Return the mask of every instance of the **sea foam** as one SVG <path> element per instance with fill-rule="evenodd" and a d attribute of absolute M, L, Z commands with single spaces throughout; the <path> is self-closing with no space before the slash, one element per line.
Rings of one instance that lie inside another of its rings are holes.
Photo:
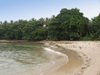
<path fill-rule="evenodd" d="M 66 65 L 68 62 L 68 56 L 65 54 L 54 50 L 46 47 L 45 46 L 44 50 L 57 54 L 66 58 Z"/>

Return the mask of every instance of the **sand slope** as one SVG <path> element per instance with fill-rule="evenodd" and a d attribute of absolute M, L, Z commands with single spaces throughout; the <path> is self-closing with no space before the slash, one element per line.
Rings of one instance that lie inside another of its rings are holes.
<path fill-rule="evenodd" d="M 56 42 L 57 44 L 67 49 L 70 49 L 76 51 L 81 55 L 79 56 L 82 56 L 84 60 L 84 63 L 81 68 L 80 68 L 78 72 L 77 72 L 72 75 L 100 75 L 100 42 L 98 41 L 69 41 L 71 42 L 66 41 L 62 41 L 60 42 Z"/>

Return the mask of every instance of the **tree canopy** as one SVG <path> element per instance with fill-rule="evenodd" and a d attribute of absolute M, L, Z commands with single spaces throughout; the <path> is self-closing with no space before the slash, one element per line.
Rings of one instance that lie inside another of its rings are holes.
<path fill-rule="evenodd" d="M 83 13 L 80 12 L 79 9 L 76 8 L 74 9 L 69 10 L 65 8 L 61 10 L 60 13 L 61 14 L 59 14 L 53 19 L 52 20 L 49 25 L 49 27 L 48 31 L 50 36 L 49 37 L 50 39 L 55 40 L 79 40 L 79 38 L 84 36 L 85 34 L 86 25 L 89 23 L 85 22 L 85 16 L 84 18 Z"/>
<path fill-rule="evenodd" d="M 100 14 L 92 19 L 93 20 L 90 20 L 86 17 L 84 16 L 82 12 L 80 12 L 80 10 L 76 8 L 69 9 L 63 8 L 57 16 L 53 16 L 50 18 L 41 18 L 37 20 L 33 18 L 30 20 L 21 20 L 15 21 L 11 20 L 10 22 L 4 21 L 5 22 L 0 22 L 0 37 L 1 41 L 2 39 L 13 40 L 37 40 L 35 41 L 42 40 L 100 40 Z"/>

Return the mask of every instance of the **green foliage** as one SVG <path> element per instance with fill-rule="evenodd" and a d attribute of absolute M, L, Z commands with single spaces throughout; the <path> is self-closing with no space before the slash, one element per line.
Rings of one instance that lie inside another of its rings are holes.
<path fill-rule="evenodd" d="M 85 19 L 86 19 L 80 11 L 79 13 L 79 9 L 76 8 L 74 9 L 69 10 L 65 8 L 61 10 L 60 13 L 61 14 L 59 14 L 53 19 L 52 19 L 50 24 L 49 25 L 49 29 L 48 30 L 49 34 L 48 35 L 51 40 L 79 40 L 79 38 L 83 36 L 84 34 L 85 36 L 85 31 L 87 23 L 86 21 L 85 23 Z"/>
<path fill-rule="evenodd" d="M 91 26 L 90 33 L 91 34 L 95 35 L 93 37 L 94 40 L 100 40 L 100 13 L 98 16 L 93 18 L 92 21 L 91 25 L 90 28 Z"/>
<path fill-rule="evenodd" d="M 29 21 L 29 23 L 27 23 L 27 24 L 24 28 L 24 32 L 23 39 L 28 40 L 42 40 L 46 39 L 47 35 L 47 30 L 46 32 L 47 29 L 43 27 L 43 26 L 42 22 L 38 21 Z"/>
<path fill-rule="evenodd" d="M 41 19 L 38 20 L 32 19 L 28 21 L 24 20 L 15 21 L 15 22 L 12 21 L 9 23 L 6 21 L 0 25 L 0 39 L 17 40 L 43 40 L 47 38 L 47 28 L 42 26 L 44 25 L 44 20 L 39 20 Z"/>
<path fill-rule="evenodd" d="M 100 14 L 96 17 L 95 17 L 91 20 L 90 20 L 87 18 L 83 16 L 83 12 L 82 14 L 79 9 L 76 8 L 70 9 L 63 8 L 57 16 L 53 16 L 50 18 L 41 18 L 37 20 L 35 19 L 34 18 L 28 21 L 26 20 L 21 20 L 15 21 L 11 20 L 11 22 L 6 22 L 8 21 L 2 22 L 0 22 L 0 39 L 17 40 L 37 40 L 35 41 L 42 40 L 100 40 Z"/>

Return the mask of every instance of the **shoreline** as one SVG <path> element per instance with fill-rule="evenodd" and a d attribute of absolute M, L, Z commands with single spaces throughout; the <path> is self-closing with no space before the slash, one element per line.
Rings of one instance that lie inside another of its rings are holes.
<path fill-rule="evenodd" d="M 72 42 L 68 41 L 64 41 L 60 42 L 62 41 L 58 42 L 60 41 L 56 42 L 57 44 L 67 49 L 70 49 L 79 53 L 82 58 L 83 58 L 84 62 L 84 63 L 77 73 L 75 75 L 100 75 L 100 66 L 99 68 L 100 64 L 100 58 L 99 60 L 100 56 L 100 41 L 70 41 Z M 73 75 L 75 74 L 71 74 Z"/>
<path fill-rule="evenodd" d="M 62 48 L 65 49 L 71 50 L 72 51 L 76 51 L 74 52 L 78 53 L 79 57 L 81 57 L 82 58 L 84 63 L 83 63 L 81 67 L 77 68 L 75 71 L 70 74 L 71 73 L 67 74 L 62 74 L 64 73 L 60 74 L 57 73 L 53 74 L 50 75 L 100 75 L 100 66 L 99 68 L 100 64 L 100 58 L 99 60 L 100 56 L 100 41 L 48 41 L 50 42 L 46 42 L 48 43 L 52 45 L 52 44 Z"/>
<path fill-rule="evenodd" d="M 68 43 L 77 42 L 100 42 L 97 40 L 80 40 L 72 41 L 66 40 L 58 41 L 46 40 L 37 41 L 31 40 L 0 40 L 0 42 L 38 42 L 47 43 L 54 42 L 59 43 L 63 43 L 63 44 L 67 42 L 68 45 Z"/>
<path fill-rule="evenodd" d="M 58 68 L 57 70 L 53 70 L 53 72 L 50 73 L 50 72 L 47 71 L 46 74 L 43 74 L 43 75 L 47 75 L 48 74 L 48 75 L 66 75 L 67 74 L 67 75 L 72 75 L 72 73 L 76 74 L 76 72 L 78 71 L 78 69 L 80 69 L 84 62 L 83 62 L 83 58 L 81 57 L 79 53 L 76 52 L 76 51 L 73 51 L 74 50 L 67 49 L 61 46 L 57 43 L 54 41 L 45 42 L 45 45 L 46 43 L 50 45 L 48 47 L 51 48 L 52 50 L 60 52 L 68 56 L 69 59 L 69 62 L 67 64 L 64 64 Z M 58 63 L 56 63 L 56 66 L 54 66 L 54 68 L 57 67 L 57 65 Z M 59 62 L 62 63 L 62 61 Z M 56 59 L 59 60 L 59 59 Z M 55 47 L 57 47 L 55 48 Z M 63 62 L 64 63 L 64 62 Z M 59 65 L 58 66 L 59 66 Z"/>
<path fill-rule="evenodd" d="M 67 50 L 74 52 L 75 52 L 76 56 L 77 54 L 79 58 L 80 57 L 82 60 L 80 61 L 84 62 L 79 66 L 81 67 L 76 68 L 78 67 L 75 68 L 76 70 L 75 69 L 71 75 L 82 75 L 83 71 L 83 69 L 85 69 L 87 64 L 88 66 L 89 64 L 90 63 L 86 63 L 85 59 L 86 59 L 83 55 L 85 54 L 72 49 L 64 47 L 57 42 L 53 42 L 54 44 L 60 48 L 64 48 L 62 49 Z M 67 44 L 70 44 L 74 41 L 67 41 Z M 79 60 L 78 62 L 80 62 Z M 69 73 L 68 75 L 70 75 Z"/>
<path fill-rule="evenodd" d="M 100 75 L 100 66 L 99 68 L 100 64 L 100 58 L 99 60 L 100 56 L 100 41 L 44 41 L 46 40 L 42 41 L 35 41 L 21 40 L 0 40 L 0 42 L 34 42 L 45 43 L 43 44 L 47 43 L 51 45 L 54 45 L 59 48 L 63 49 L 65 49 L 61 52 L 65 52 L 64 50 L 67 50 L 76 52 L 76 55 L 78 55 L 78 57 L 82 58 L 83 62 L 83 63 L 80 67 L 73 69 L 75 70 L 71 73 L 64 73 L 68 71 L 67 70 L 65 67 L 66 67 L 65 65 L 59 68 L 59 70 L 52 73 L 48 74 L 48 71 L 50 71 L 50 69 L 45 70 L 47 69 L 45 67 L 44 71 L 45 69 L 44 73 L 46 70 L 46 72 L 47 73 L 42 75 L 47 75 L 47 74 L 50 75 L 67 75 L 65 74 L 70 75 Z M 57 49 L 52 48 L 51 49 L 55 50 Z M 63 70 L 61 71 L 64 71 L 60 73 L 59 71 Z M 54 68 L 56 67 L 55 65 L 51 68 L 55 67 Z M 56 51 L 60 51 L 62 50 L 58 50 Z M 37 74 L 35 75 L 39 75 L 41 74 Z"/>

